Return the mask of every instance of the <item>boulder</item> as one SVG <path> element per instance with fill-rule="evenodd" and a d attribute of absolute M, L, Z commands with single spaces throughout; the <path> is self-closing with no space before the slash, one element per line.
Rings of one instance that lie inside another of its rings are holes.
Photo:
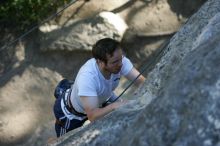
<path fill-rule="evenodd" d="M 41 26 L 40 29 L 43 32 L 41 42 L 40 41 L 42 51 L 51 50 L 66 50 L 71 51 L 78 50 L 80 51 L 91 50 L 94 43 L 98 40 L 105 37 L 109 37 L 120 41 L 121 40 L 124 33 L 128 26 L 119 16 L 111 12 L 102 12 L 100 13 L 94 17 L 88 18 L 89 19 L 77 20 L 69 21 L 66 25 L 65 27 L 61 27 L 53 25 L 48 26 L 48 25 Z"/>

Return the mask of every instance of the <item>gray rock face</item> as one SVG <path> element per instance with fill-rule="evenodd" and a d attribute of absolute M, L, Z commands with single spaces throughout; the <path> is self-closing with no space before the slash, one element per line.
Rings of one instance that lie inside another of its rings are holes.
<path fill-rule="evenodd" d="M 104 118 L 93 123 L 81 129 L 74 131 L 59 139 L 59 141 L 54 145 L 132 145 L 155 146 L 168 146 L 172 145 L 179 146 L 219 146 L 220 144 L 220 56 L 220 40 L 219 36 L 220 28 L 220 0 L 210 0 L 194 15 L 190 18 L 186 25 L 171 39 L 170 43 L 165 49 L 164 54 L 153 70 L 148 74 L 148 78 L 144 86 L 141 88 L 136 100 L 104 117 Z"/>
<path fill-rule="evenodd" d="M 219 68 L 220 64 L 220 40 L 216 35 L 211 39 L 214 39 L 200 45 L 188 54 L 181 62 L 178 69 L 172 74 L 170 79 L 167 81 L 167 85 L 161 89 L 156 99 L 147 106 L 131 126 L 132 127 L 123 132 L 125 136 L 133 133 L 134 136 L 123 137 L 119 142 L 128 145 L 145 145 L 143 146 L 166 145 L 168 146 L 173 145 L 177 146 L 181 145 L 194 146 L 220 146 L 220 112 L 219 114 L 220 106 L 220 72 Z M 146 98 L 144 95 L 142 98 Z"/>

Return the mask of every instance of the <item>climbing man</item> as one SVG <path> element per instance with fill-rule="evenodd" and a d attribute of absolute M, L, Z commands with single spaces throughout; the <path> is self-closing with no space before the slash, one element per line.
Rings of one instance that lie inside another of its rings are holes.
<path fill-rule="evenodd" d="M 57 137 L 59 137 L 66 133 L 83 125 L 87 119 L 92 122 L 107 114 L 121 106 L 125 104 L 127 101 L 118 100 L 111 103 L 111 101 L 114 101 L 117 97 L 114 92 L 119 83 L 121 76 L 125 76 L 129 80 L 133 80 L 140 74 L 133 66 L 130 60 L 123 55 L 122 47 L 119 42 L 113 39 L 109 38 L 105 38 L 96 42 L 92 49 L 93 58 L 89 59 L 80 69 L 71 88 L 66 91 L 62 98 L 57 98 L 54 105 L 54 112 L 56 119 L 55 128 Z M 145 80 L 144 76 L 140 75 L 134 82 L 136 86 L 140 86 Z M 107 98 L 110 103 L 105 106 L 101 106 L 106 102 Z"/>

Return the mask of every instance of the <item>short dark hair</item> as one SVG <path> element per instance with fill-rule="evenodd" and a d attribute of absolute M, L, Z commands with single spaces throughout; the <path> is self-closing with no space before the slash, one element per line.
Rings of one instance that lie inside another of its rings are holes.
<path fill-rule="evenodd" d="M 104 62 L 105 63 L 107 63 L 107 54 L 111 56 L 113 55 L 113 52 L 117 49 L 121 49 L 120 43 L 116 40 L 109 38 L 104 38 L 99 40 L 95 43 L 95 44 L 92 49 L 92 54 L 95 59 L 98 59 Z"/>

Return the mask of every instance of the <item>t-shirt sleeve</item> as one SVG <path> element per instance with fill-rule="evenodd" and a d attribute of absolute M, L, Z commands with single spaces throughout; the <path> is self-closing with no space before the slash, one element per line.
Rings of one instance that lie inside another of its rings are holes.
<path fill-rule="evenodd" d="M 97 94 L 95 82 L 96 82 L 94 76 L 93 76 L 88 73 L 86 74 L 87 73 L 82 73 L 79 77 L 78 81 L 77 79 L 78 89 L 78 96 L 97 96 Z"/>
<path fill-rule="evenodd" d="M 130 72 L 133 67 L 133 65 L 130 60 L 126 57 L 123 57 L 122 62 L 123 65 L 121 70 L 121 74 L 125 76 Z"/>

